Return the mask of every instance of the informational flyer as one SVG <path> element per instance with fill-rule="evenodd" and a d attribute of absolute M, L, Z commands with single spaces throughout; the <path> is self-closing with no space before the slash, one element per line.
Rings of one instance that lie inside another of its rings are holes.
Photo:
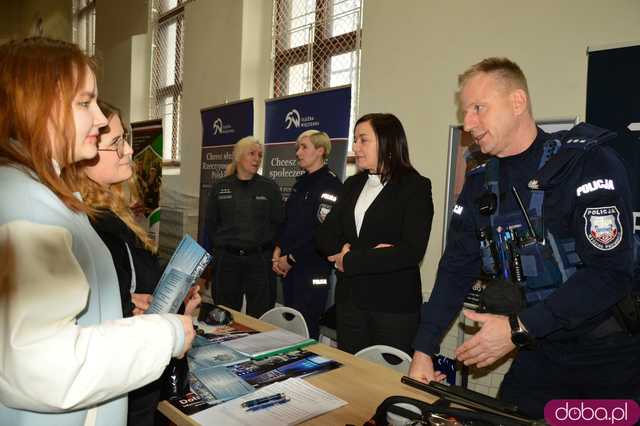
<path fill-rule="evenodd" d="M 176 313 L 191 287 L 200 276 L 213 257 L 189 235 L 185 235 L 176 249 L 161 277 L 159 282 L 153 294 L 153 301 L 146 313 L 152 314 L 167 313 Z"/>

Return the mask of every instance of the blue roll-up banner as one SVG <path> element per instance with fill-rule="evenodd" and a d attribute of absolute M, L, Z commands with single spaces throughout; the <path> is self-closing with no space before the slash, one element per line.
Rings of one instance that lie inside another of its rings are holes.
<path fill-rule="evenodd" d="M 619 153 L 624 162 L 629 174 L 633 199 L 633 230 L 636 241 L 640 246 L 640 86 L 637 81 L 640 74 L 640 45 L 602 49 L 589 49 L 587 84 L 587 95 L 586 118 L 589 123 L 615 131 L 619 136 L 607 143 Z M 637 257 L 635 273 L 636 288 L 640 288 L 640 256 Z"/>
<path fill-rule="evenodd" d="M 295 182 L 295 178 L 304 173 L 297 165 L 295 150 L 295 143 L 297 138 L 302 132 L 313 129 L 326 132 L 331 139 L 332 147 L 327 163 L 330 169 L 343 181 L 345 177 L 346 161 L 350 122 L 351 87 L 348 85 L 305 94 L 267 100 L 265 107 L 265 142 L 266 146 L 263 164 L 263 175 L 275 180 L 280 187 L 284 199 L 287 199 Z"/>
<path fill-rule="evenodd" d="M 206 206 L 210 188 L 216 180 L 224 177 L 226 167 L 231 161 L 234 144 L 240 139 L 253 134 L 253 98 L 201 109 L 201 117 L 203 130 L 200 187 L 199 210 L 198 241 L 207 251 L 211 248 L 205 229 Z"/>

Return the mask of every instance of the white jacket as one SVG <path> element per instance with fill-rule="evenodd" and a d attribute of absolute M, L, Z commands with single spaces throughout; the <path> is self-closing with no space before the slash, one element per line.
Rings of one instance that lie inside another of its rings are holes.
<path fill-rule="evenodd" d="M 73 213 L 46 187 L 22 171 L 9 167 L 0 167 L 0 242 L 10 242 L 16 257 L 12 292 L 0 301 L 0 424 L 15 425 L 126 425 L 126 393 L 158 378 L 172 356 L 180 353 L 184 340 L 182 324 L 177 317 L 170 315 L 148 315 L 122 319 L 118 284 L 113 262 L 107 249 L 94 231 L 85 215 Z"/>

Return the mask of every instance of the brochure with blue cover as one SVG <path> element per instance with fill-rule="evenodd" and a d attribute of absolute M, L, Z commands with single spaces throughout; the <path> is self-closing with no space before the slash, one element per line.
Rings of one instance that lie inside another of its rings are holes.
<path fill-rule="evenodd" d="M 212 404 L 238 397 L 254 391 L 255 389 L 248 383 L 223 366 L 205 368 L 193 371 L 191 374 L 193 380 L 190 383 L 192 390 L 202 397 L 207 403 Z"/>
<path fill-rule="evenodd" d="M 228 366 L 243 362 L 248 361 L 248 357 L 232 349 L 217 343 L 211 343 L 201 344 L 203 340 L 198 340 L 198 345 L 194 344 L 193 348 L 188 353 L 188 357 L 189 367 L 191 371 L 199 369 L 220 366 Z"/>
<path fill-rule="evenodd" d="M 153 294 L 153 300 L 151 305 L 145 313 L 153 314 L 166 313 L 176 313 L 191 287 L 200 276 L 213 257 L 203 248 L 189 235 L 185 235 L 179 244 L 165 269 Z"/>

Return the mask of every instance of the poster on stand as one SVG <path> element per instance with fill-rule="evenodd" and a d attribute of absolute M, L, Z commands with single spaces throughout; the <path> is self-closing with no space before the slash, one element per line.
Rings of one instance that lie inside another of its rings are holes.
<path fill-rule="evenodd" d="M 131 123 L 131 142 L 136 173 L 136 187 L 141 205 L 136 211 L 140 213 L 135 219 L 145 228 L 157 245 L 159 237 L 160 213 L 159 200 L 162 180 L 163 146 L 163 138 L 162 121 L 158 119 Z"/>
<path fill-rule="evenodd" d="M 633 224 L 634 235 L 636 242 L 640 245 L 640 87 L 637 82 L 640 71 L 640 45 L 631 45 L 623 47 L 619 46 L 612 48 L 589 48 L 588 53 L 587 95 L 586 114 L 587 122 L 597 126 L 609 129 L 617 133 L 617 137 L 608 144 L 618 152 L 625 163 L 628 172 L 632 190 Z M 640 257 L 636 264 L 636 279 L 640 279 Z"/>
<path fill-rule="evenodd" d="M 203 129 L 199 199 L 198 238 L 198 242 L 207 250 L 211 249 L 206 230 L 206 209 L 210 188 L 216 180 L 224 177 L 227 165 L 231 162 L 233 147 L 239 139 L 253 134 L 254 117 L 253 112 L 253 98 L 205 108 L 201 110 L 201 118 Z"/>
<path fill-rule="evenodd" d="M 265 150 L 263 164 L 263 175 L 275 180 L 281 190 L 284 201 L 288 198 L 297 177 L 305 173 L 297 165 L 295 150 L 296 139 L 303 132 L 309 130 L 318 130 L 326 132 L 331 139 L 332 147 L 327 163 L 329 167 L 341 180 L 345 180 L 346 159 L 350 125 L 351 89 L 349 85 L 304 94 L 267 100 L 265 107 Z"/>

